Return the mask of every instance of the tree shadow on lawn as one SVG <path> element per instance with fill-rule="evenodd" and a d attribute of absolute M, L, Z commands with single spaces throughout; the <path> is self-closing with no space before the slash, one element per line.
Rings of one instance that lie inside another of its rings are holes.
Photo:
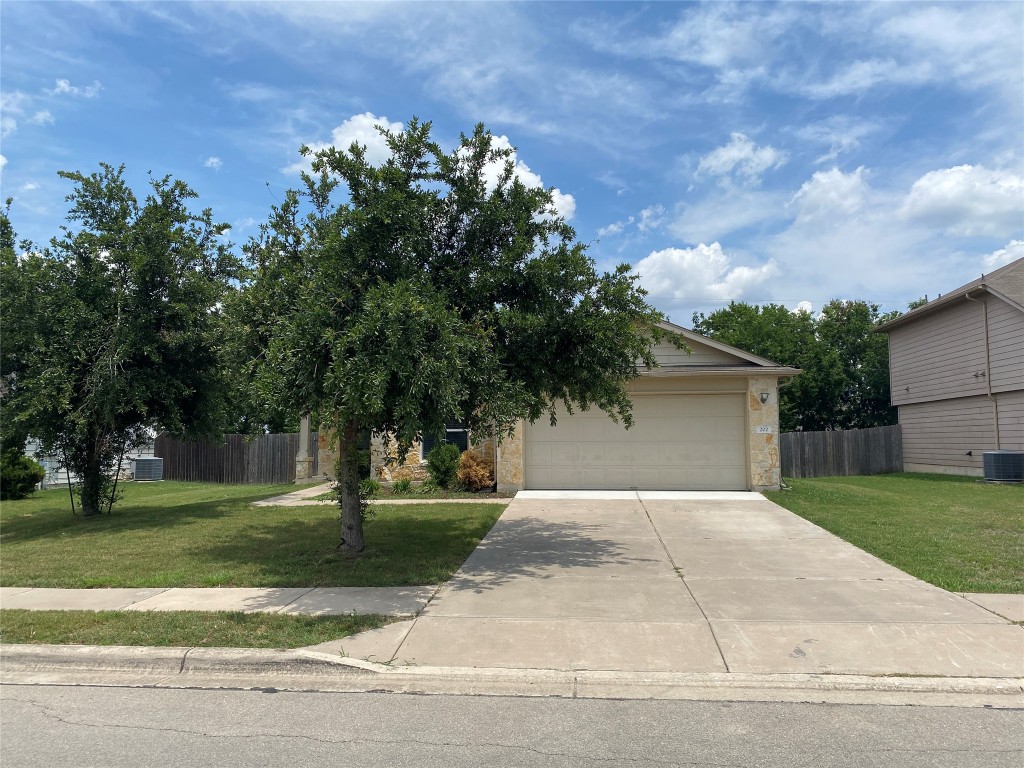
<path fill-rule="evenodd" d="M 237 505 L 249 506 L 254 501 L 266 498 L 268 494 L 264 492 L 207 501 L 175 500 L 173 494 L 168 494 L 166 503 L 115 504 L 113 512 L 88 518 L 71 514 L 70 507 L 60 508 L 53 507 L 20 514 L 18 510 L 7 511 L 2 520 L 2 541 L 6 544 L 61 535 L 63 541 L 96 534 L 168 528 L 206 519 L 214 519 L 238 512 Z M 279 508 L 275 507 L 252 507 L 253 514 L 265 514 Z"/>
<path fill-rule="evenodd" d="M 498 587 L 517 578 L 549 579 L 564 576 L 571 569 L 585 569 L 648 570 L 669 567 L 662 558 L 630 550 L 624 542 L 598 536 L 601 526 L 577 522 L 558 522 L 536 517 L 501 519 L 467 560 L 448 586 L 455 590 L 480 592 Z"/>
<path fill-rule="evenodd" d="M 337 551 L 340 533 L 337 510 L 319 507 L 308 517 L 283 522 L 267 517 L 252 517 L 236 537 L 208 541 L 184 551 L 190 557 L 216 565 L 225 573 L 245 573 L 248 585 L 281 587 L 396 586 L 433 585 L 447 581 L 474 549 L 493 523 L 492 516 L 451 513 L 431 516 L 428 511 L 416 516 L 401 513 L 379 514 L 365 523 L 366 549 L 358 555 L 348 555 Z"/>

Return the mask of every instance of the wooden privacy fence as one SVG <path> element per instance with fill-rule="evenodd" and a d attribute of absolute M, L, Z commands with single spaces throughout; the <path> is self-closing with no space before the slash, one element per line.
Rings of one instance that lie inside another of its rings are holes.
<path fill-rule="evenodd" d="M 223 442 L 205 441 L 183 442 L 162 434 L 155 439 L 154 455 L 163 459 L 163 477 L 167 480 L 244 484 L 276 484 L 294 482 L 296 457 L 299 446 L 299 433 L 266 434 L 257 438 L 236 434 L 226 435 Z M 316 433 L 312 433 L 310 441 L 316 456 Z"/>
<path fill-rule="evenodd" d="M 903 457 L 900 425 L 873 428 L 835 431 L 782 433 L 780 437 L 780 448 L 782 472 L 783 477 L 804 478 L 839 476 L 868 475 L 903 471 Z"/>

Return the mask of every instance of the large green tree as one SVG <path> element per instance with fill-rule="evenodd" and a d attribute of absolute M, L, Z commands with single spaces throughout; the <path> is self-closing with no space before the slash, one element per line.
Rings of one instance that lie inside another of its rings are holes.
<path fill-rule="evenodd" d="M 889 400 L 889 374 L 887 337 L 873 332 L 873 327 L 895 315 L 879 313 L 879 306 L 862 301 L 832 300 L 816 318 L 807 312 L 793 312 L 778 304 L 753 305 L 737 301 L 707 315 L 694 313 L 693 330 L 779 363 L 801 368 L 801 375 L 790 380 L 780 390 L 780 427 L 782 431 L 862 428 L 896 423 L 896 413 Z"/>
<path fill-rule="evenodd" d="M 97 174 L 60 173 L 74 184 L 64 231 L 41 252 L 29 247 L 20 256 L 4 245 L 4 293 L 15 298 L 3 304 L 4 378 L 9 387 L 4 414 L 41 441 L 45 449 L 59 454 L 79 479 L 83 515 L 96 515 L 112 502 L 111 484 L 122 454 L 158 429 L 182 435 L 215 433 L 222 422 L 227 378 L 219 357 L 218 306 L 236 272 L 237 260 L 218 237 L 226 227 L 214 223 L 210 210 L 193 214 L 188 205 L 197 196 L 185 183 L 168 178 L 152 179 L 150 194 L 140 202 L 124 179 L 124 169 L 103 164 Z"/>
<path fill-rule="evenodd" d="M 552 416 L 557 402 L 580 408 L 598 407 L 629 424 L 631 407 L 625 384 L 636 375 L 637 360 L 653 365 L 651 345 L 665 335 L 655 326 L 663 317 L 649 306 L 627 264 L 602 274 L 554 208 L 551 191 L 525 186 L 515 174 L 509 151 L 498 148 L 482 124 L 448 153 L 430 138 L 430 124 L 413 120 L 403 132 L 382 132 L 391 150 L 387 162 L 374 166 L 360 145 L 316 152 L 302 193 L 290 192 L 247 251 L 256 271 L 245 293 L 257 376 L 266 398 L 319 413 L 321 422 L 338 433 L 342 550 L 363 550 L 362 503 L 358 495 L 357 438 L 362 429 L 390 435 L 404 451 L 421 434 L 439 434 L 447 421 L 462 420 L 477 434 L 506 435 L 519 420 Z"/>

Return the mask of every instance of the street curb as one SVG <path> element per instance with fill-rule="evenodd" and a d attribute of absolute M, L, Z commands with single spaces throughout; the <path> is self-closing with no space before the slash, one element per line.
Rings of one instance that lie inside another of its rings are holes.
<path fill-rule="evenodd" d="M 4 644 L 0 646 L 1 681 L 7 684 L 108 685 L 136 687 L 268 689 L 287 691 L 368 692 L 546 697 L 589 699 L 633 699 L 821 702 L 836 703 L 1024 708 L 1024 678 L 866 676 L 834 674 L 759 674 L 392 666 L 311 651 L 232 648 L 175 648 Z"/>

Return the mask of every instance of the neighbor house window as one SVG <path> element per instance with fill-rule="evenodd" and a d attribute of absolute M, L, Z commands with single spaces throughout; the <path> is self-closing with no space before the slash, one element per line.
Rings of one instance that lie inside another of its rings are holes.
<path fill-rule="evenodd" d="M 468 431 L 464 423 L 458 422 L 452 422 L 446 425 L 444 437 L 439 442 L 452 444 L 457 446 L 461 452 L 467 450 L 468 446 Z M 433 435 L 427 436 L 425 435 L 421 443 L 421 459 L 425 460 L 429 453 L 439 441 L 437 437 Z"/>

